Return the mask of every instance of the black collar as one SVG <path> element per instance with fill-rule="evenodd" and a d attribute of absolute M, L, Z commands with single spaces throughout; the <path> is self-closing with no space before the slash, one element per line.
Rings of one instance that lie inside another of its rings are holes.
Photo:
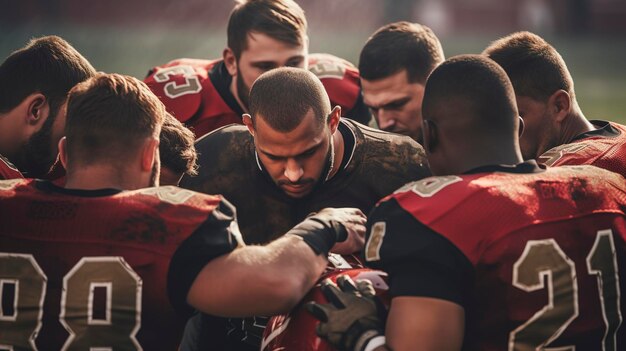
<path fill-rule="evenodd" d="M 230 86 L 233 78 L 230 75 L 227 70 L 224 61 L 220 61 L 219 63 L 215 64 L 209 73 L 209 77 L 213 85 L 226 104 L 237 114 L 240 116 L 245 113 L 230 90 Z"/>
<path fill-rule="evenodd" d="M 597 129 L 580 134 L 573 138 L 571 142 L 580 140 L 595 136 L 609 137 L 609 138 L 618 136 L 621 134 L 619 130 L 613 127 L 610 122 L 607 121 L 597 120 L 590 121 L 593 125 L 597 127 Z"/>
<path fill-rule="evenodd" d="M 69 195 L 83 197 L 98 197 L 111 196 L 122 192 L 122 190 L 110 188 L 92 190 L 76 189 L 69 189 L 58 186 L 49 181 L 45 180 L 37 180 L 35 184 L 36 188 L 42 191 L 59 193 Z"/>

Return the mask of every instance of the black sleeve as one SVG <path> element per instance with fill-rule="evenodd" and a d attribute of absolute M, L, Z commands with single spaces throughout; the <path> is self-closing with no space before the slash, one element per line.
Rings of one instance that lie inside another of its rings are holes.
<path fill-rule="evenodd" d="M 444 236 L 435 232 L 420 222 L 402 208 L 395 199 L 392 198 L 379 204 L 370 214 L 366 236 L 366 248 L 364 252 L 366 263 L 370 267 L 382 270 L 389 274 L 390 296 L 394 297 L 401 296 L 414 296 L 431 297 L 450 301 L 466 307 L 472 289 L 474 270 L 473 266 L 466 256 L 451 242 Z"/>
<path fill-rule="evenodd" d="M 238 245 L 242 244 L 241 236 L 237 225 L 235 208 L 227 200 L 222 200 L 218 206 L 214 209 L 202 225 L 195 230 L 178 248 L 174 254 L 170 263 L 167 280 L 168 292 L 170 301 L 176 310 L 184 314 L 192 313 L 192 309 L 187 303 L 187 295 L 197 275 L 211 260 L 234 250 Z"/>

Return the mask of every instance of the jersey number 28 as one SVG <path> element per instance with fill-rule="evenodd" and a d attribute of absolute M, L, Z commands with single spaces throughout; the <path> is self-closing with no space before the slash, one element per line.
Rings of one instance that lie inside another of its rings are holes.
<path fill-rule="evenodd" d="M 121 257 L 83 257 L 64 277 L 59 320 L 70 335 L 61 350 L 117 349 L 130 350 L 142 349 L 135 337 L 140 327 L 141 295 L 142 280 Z M 42 325 L 43 305 L 46 293 L 47 277 L 32 255 L 24 254 L 0 253 L 0 302 L 0 348 L 16 349 L 29 348 L 36 349 L 35 339 Z M 106 303 L 102 313 L 95 312 L 94 303 L 96 291 L 101 292 Z M 13 300 L 7 302 L 9 294 L 7 290 L 13 290 Z"/>

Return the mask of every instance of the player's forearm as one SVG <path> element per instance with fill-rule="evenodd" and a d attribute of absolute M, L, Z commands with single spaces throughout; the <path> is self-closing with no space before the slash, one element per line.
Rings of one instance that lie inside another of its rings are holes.
<path fill-rule="evenodd" d="M 288 235 L 266 246 L 247 246 L 214 260 L 205 266 L 196 279 L 188 295 L 189 304 L 201 311 L 209 314 L 234 317 L 277 314 L 289 311 L 306 293 L 313 285 L 326 266 L 326 257 L 315 254 L 307 244 L 299 237 Z"/>

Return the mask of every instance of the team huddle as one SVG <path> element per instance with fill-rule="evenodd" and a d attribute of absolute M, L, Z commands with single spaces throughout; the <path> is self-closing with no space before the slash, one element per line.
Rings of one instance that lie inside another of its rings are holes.
<path fill-rule="evenodd" d="M 389 350 L 622 350 L 626 344 L 623 322 L 626 260 L 626 127 L 614 122 L 587 119 L 576 101 L 574 82 L 561 55 L 539 35 L 519 31 L 493 42 L 480 54 L 444 58 L 444 47 L 430 28 L 416 23 L 398 22 L 385 25 L 372 34 L 360 52 L 358 66 L 330 54 L 308 53 L 307 22 L 303 10 L 292 0 L 240 0 L 230 14 L 223 58 L 210 60 L 182 58 L 150 69 L 143 81 L 120 74 L 99 72 L 70 44 L 58 36 L 37 37 L 4 59 L 0 72 L 0 350 Z"/>

